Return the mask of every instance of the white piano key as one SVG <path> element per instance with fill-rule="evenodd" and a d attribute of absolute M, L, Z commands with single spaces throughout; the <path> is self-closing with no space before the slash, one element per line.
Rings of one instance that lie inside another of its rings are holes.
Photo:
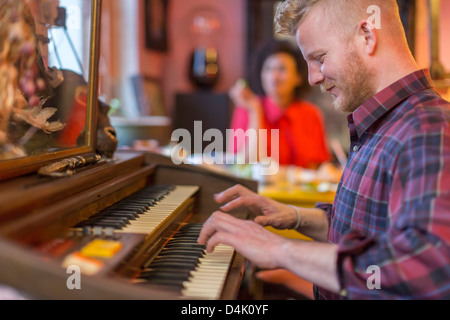
<path fill-rule="evenodd" d="M 187 299 L 207 299 L 216 300 L 220 298 L 232 258 L 235 250 L 229 246 L 221 244 L 217 246 L 213 252 L 206 254 L 203 258 L 199 259 L 199 263 L 195 270 L 191 272 L 191 278 L 183 283 L 182 298 Z"/>
<path fill-rule="evenodd" d="M 134 220 L 130 220 L 130 224 L 119 230 L 115 231 L 119 233 L 132 233 L 149 235 L 153 232 L 169 218 L 178 208 L 198 190 L 198 186 L 176 186 L 173 190 L 160 201 L 155 204 Z"/>

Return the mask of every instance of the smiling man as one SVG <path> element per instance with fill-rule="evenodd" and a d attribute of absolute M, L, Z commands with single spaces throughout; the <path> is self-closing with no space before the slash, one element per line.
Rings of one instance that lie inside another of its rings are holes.
<path fill-rule="evenodd" d="M 309 68 L 309 82 L 333 96 L 335 108 L 347 113 L 351 139 L 351 153 L 337 191 L 334 204 L 318 204 L 314 209 L 296 208 L 265 198 L 237 185 L 216 196 L 216 202 L 225 204 L 205 224 L 198 240 L 211 250 L 219 243 L 228 243 L 255 264 L 268 269 L 283 268 L 314 284 L 314 296 L 319 299 L 450 299 L 450 105 L 434 91 L 428 71 L 419 69 L 408 47 L 395 0 L 285 0 L 279 7 L 276 19 L 279 33 L 294 35 Z M 308 242 L 285 239 L 267 231 L 262 226 L 271 226 L 281 229 L 295 228 L 316 241 Z M 254 221 L 240 221 L 225 213 L 240 206 L 246 206 L 259 215 Z M 380 9 L 380 23 L 378 29 L 369 20 L 368 8 L 374 6 Z"/>

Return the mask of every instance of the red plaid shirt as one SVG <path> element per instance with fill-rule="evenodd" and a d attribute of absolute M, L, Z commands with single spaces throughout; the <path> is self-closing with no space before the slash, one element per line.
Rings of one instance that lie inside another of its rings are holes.
<path fill-rule="evenodd" d="M 367 101 L 348 117 L 351 140 L 351 150 L 348 163 L 339 186 L 334 204 L 320 204 L 316 206 L 326 211 L 330 220 L 329 242 L 339 244 L 338 263 L 338 276 L 341 282 L 341 296 L 331 294 L 320 288 L 315 288 L 316 298 L 381 299 L 450 299 L 450 104 L 441 98 L 432 88 L 428 73 L 422 70 L 409 75 L 388 87 Z M 380 289 L 370 289 L 368 283 L 372 284 L 379 280 Z M 377 266 L 379 273 L 374 272 L 369 266 Z"/>

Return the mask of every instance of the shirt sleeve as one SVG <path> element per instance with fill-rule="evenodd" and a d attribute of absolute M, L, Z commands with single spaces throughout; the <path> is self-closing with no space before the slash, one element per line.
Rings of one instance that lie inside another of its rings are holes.
<path fill-rule="evenodd" d="M 332 215 L 332 209 L 333 205 L 329 203 L 317 203 L 315 206 L 315 208 L 323 210 L 325 212 L 329 222 L 330 223 Z"/>
<path fill-rule="evenodd" d="M 390 226 L 389 231 L 379 236 L 368 237 L 360 232 L 352 232 L 344 236 L 339 243 L 338 262 L 338 271 L 343 295 L 350 299 L 450 299 L 450 133 L 449 126 L 444 124 L 440 132 L 416 133 L 404 145 L 396 158 L 395 170 L 391 174 L 392 181 L 389 200 Z"/>

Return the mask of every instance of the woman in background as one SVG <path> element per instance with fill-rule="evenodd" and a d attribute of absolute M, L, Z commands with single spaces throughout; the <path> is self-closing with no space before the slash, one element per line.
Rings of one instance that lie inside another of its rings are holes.
<path fill-rule="evenodd" d="M 229 94 L 236 107 L 234 111 L 231 128 L 235 130 L 240 129 L 246 131 L 250 129 L 267 129 L 268 133 L 273 129 L 279 129 L 279 165 L 294 165 L 305 168 L 315 169 L 322 163 L 330 160 L 330 154 L 327 146 L 322 114 L 319 108 L 313 104 L 302 99 L 302 95 L 309 88 L 307 80 L 307 66 L 300 53 L 290 42 L 272 39 L 257 54 L 254 74 L 256 78 L 251 84 L 254 91 L 242 80 L 238 81 L 230 90 Z M 245 144 L 244 138 L 236 134 L 231 151 L 242 154 Z M 271 140 L 269 135 L 267 142 L 267 153 L 270 157 Z"/>

